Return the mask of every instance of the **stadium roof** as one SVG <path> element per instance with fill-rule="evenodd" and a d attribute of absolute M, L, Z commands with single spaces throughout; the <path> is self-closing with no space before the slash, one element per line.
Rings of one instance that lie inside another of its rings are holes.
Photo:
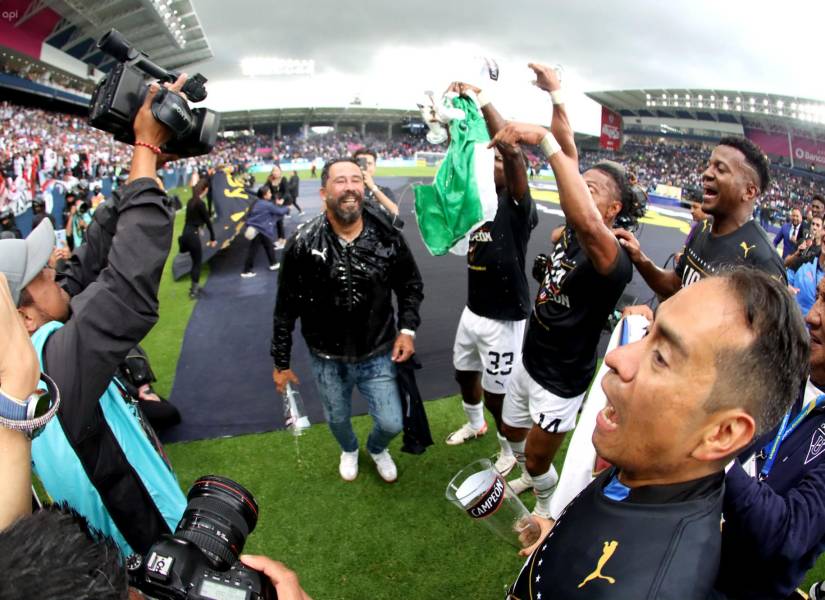
<path fill-rule="evenodd" d="M 821 135 L 825 134 L 825 103 L 800 97 L 730 90 L 696 89 L 641 89 L 591 92 L 587 93 L 588 97 L 626 117 L 644 117 L 668 119 L 680 119 L 733 124 L 762 128 L 772 131 L 796 130 Z"/>
<path fill-rule="evenodd" d="M 279 123 L 305 123 L 310 125 L 332 123 L 358 123 L 362 122 L 391 124 L 400 123 L 413 119 L 420 119 L 420 113 L 416 110 L 388 109 L 370 108 L 356 105 L 347 107 L 316 107 L 294 108 L 279 108 L 242 111 L 231 111 L 221 113 L 221 128 L 226 129 L 235 129 L 261 125 L 275 125 Z"/>
<path fill-rule="evenodd" d="M 46 40 L 46 43 L 106 72 L 114 64 L 112 59 L 96 49 L 96 41 L 111 28 L 117 29 L 138 49 L 146 53 L 154 62 L 168 69 L 177 69 L 189 64 L 211 58 L 213 53 L 190 0 L 32 0 L 26 12 L 18 22 L 18 27 L 38 12 L 49 8 L 61 16 Z"/>

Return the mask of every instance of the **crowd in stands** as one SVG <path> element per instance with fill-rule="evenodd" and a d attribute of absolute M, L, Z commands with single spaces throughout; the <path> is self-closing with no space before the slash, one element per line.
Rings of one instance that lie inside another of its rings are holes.
<path fill-rule="evenodd" d="M 13 60 L 0 61 L 0 72 L 20 77 L 38 83 L 73 93 L 92 94 L 95 85 L 91 80 L 83 81 L 74 77 L 60 73 L 43 65 L 27 62 Z"/>
<path fill-rule="evenodd" d="M 630 139 L 618 154 L 605 151 L 586 151 L 582 153 L 581 160 L 583 169 L 607 158 L 623 163 L 633 172 L 648 192 L 653 192 L 658 184 L 680 187 L 686 190 L 701 190 L 701 175 L 705 168 L 711 147 L 700 143 L 665 143 L 644 139 Z M 819 177 L 797 174 L 784 167 L 771 165 L 771 185 L 760 197 L 758 211 L 770 211 L 768 220 L 778 224 L 786 220 L 792 208 L 800 208 L 806 215 L 813 195 L 825 193 L 825 179 Z"/>
<path fill-rule="evenodd" d="M 120 173 L 127 166 L 129 147 L 112 140 L 110 136 L 89 126 L 82 117 L 15 105 L 3 100 L 0 107 L 0 210 L 22 198 L 32 198 L 48 180 L 70 177 L 92 181 Z M 289 162 L 294 160 L 319 161 L 330 157 L 350 154 L 359 147 L 371 147 L 383 158 L 412 159 L 418 151 L 446 151 L 445 145 L 433 146 L 420 136 L 405 133 L 390 139 L 372 135 L 362 136 L 356 132 L 341 131 L 305 137 L 299 134 L 285 135 L 279 138 L 267 133 L 221 138 L 210 155 L 186 161 L 192 166 L 198 168 L 219 164 L 247 165 L 259 161 Z M 650 193 L 659 184 L 677 186 L 687 190 L 699 190 L 709 146 L 699 143 L 666 143 L 645 139 L 630 139 L 619 153 L 587 150 L 580 154 L 583 169 L 608 157 L 625 164 Z M 760 200 L 759 211 L 769 210 L 768 220 L 778 224 L 784 221 L 792 208 L 799 208 L 806 214 L 813 194 L 825 192 L 825 179 L 793 172 L 784 167 L 772 165 L 772 183 Z"/>

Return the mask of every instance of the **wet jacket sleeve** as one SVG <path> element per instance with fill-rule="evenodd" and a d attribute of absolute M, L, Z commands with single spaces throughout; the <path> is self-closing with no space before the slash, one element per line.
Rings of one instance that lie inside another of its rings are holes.
<path fill-rule="evenodd" d="M 391 286 L 396 295 L 398 308 L 398 328 L 416 330 L 421 322 L 419 310 L 423 297 L 423 283 L 419 270 L 412 254 L 402 235 L 398 235 L 398 251 L 391 278 Z"/>
<path fill-rule="evenodd" d="M 271 346 L 271 354 L 273 358 L 275 367 L 282 370 L 288 369 L 290 365 L 292 342 L 292 332 L 299 315 L 301 282 L 299 274 L 300 270 L 295 243 L 289 243 L 285 249 L 281 264 L 278 283 L 278 289 L 273 319 L 273 334 Z"/>
<path fill-rule="evenodd" d="M 825 495 L 822 488 L 825 483 L 825 461 L 821 461 L 815 468 L 809 470 L 799 483 L 783 495 L 778 494 L 766 484 L 748 475 L 736 460 L 726 476 L 725 487 L 724 512 L 725 520 L 735 523 L 737 531 L 750 533 L 750 538 L 740 540 L 751 548 L 755 548 L 765 560 L 779 556 L 789 561 L 796 561 L 814 548 L 825 536 Z"/>
<path fill-rule="evenodd" d="M 129 351 L 146 336 L 158 318 L 158 289 L 163 268 L 171 246 L 173 217 L 169 200 L 153 179 L 141 178 L 123 187 L 116 228 L 105 263 L 99 263 L 102 258 L 90 250 L 88 258 L 93 263 L 83 266 L 86 257 L 80 256 L 80 272 L 100 269 L 94 281 L 86 282 L 85 288 L 71 300 L 71 316 L 66 325 L 50 336 L 44 350 L 45 370 L 58 382 L 64 399 L 60 412 L 64 428 L 70 437 L 83 437 L 86 430 L 93 429 L 100 414 L 97 410 L 98 400 Z"/>

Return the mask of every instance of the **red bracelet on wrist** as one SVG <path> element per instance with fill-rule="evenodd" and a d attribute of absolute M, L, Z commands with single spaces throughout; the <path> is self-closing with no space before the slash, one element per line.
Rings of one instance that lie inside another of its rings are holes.
<path fill-rule="evenodd" d="M 155 145 L 146 142 L 136 141 L 134 144 L 136 147 L 139 146 L 145 147 L 151 150 L 154 154 L 159 155 L 161 154 L 161 148 Z"/>

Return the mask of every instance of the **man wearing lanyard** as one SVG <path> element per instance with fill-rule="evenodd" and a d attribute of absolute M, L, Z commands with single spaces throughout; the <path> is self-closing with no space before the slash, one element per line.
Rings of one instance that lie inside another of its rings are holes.
<path fill-rule="evenodd" d="M 810 331 L 810 376 L 798 399 L 778 427 L 759 439 L 730 466 L 726 477 L 722 554 L 717 589 L 732 598 L 789 598 L 825 547 L 825 394 L 825 281 L 819 281 L 816 301 L 806 318 Z M 811 591 L 811 598 L 825 598 L 817 583 Z"/>

